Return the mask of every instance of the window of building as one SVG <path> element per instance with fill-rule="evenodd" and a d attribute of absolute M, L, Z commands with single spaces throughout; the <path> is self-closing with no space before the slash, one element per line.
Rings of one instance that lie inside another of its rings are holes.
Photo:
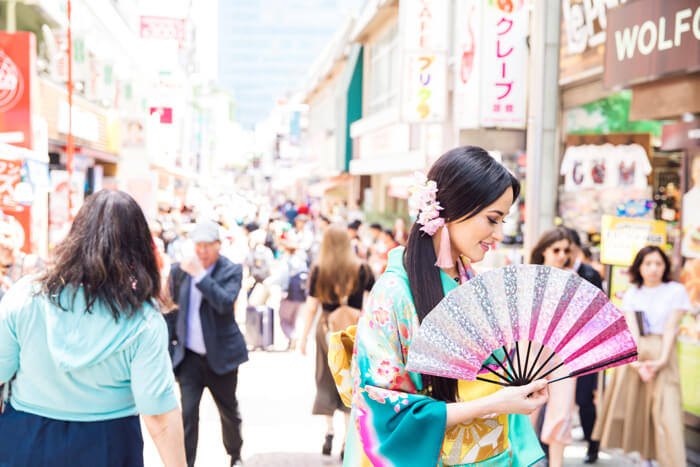
<path fill-rule="evenodd" d="M 392 107 L 398 104 L 399 92 L 399 69 L 398 24 L 395 23 L 381 35 L 379 39 L 369 47 L 368 91 L 367 114 L 372 114 Z"/>

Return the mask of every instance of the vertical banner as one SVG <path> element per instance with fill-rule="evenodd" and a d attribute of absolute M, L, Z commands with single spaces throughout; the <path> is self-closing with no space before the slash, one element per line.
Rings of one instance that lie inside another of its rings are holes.
<path fill-rule="evenodd" d="M 456 43 L 454 98 L 454 119 L 457 129 L 475 129 L 480 127 L 479 115 L 480 109 L 480 88 L 481 56 L 483 48 L 481 36 L 482 0 L 457 0 L 455 18 L 455 45 Z"/>
<path fill-rule="evenodd" d="M 33 149 L 31 117 L 31 92 L 36 72 L 36 42 L 33 33 L 24 32 L 14 33 L 0 32 L 0 142 L 13 144 L 29 149 Z"/>
<path fill-rule="evenodd" d="M 481 126 L 524 129 L 526 125 L 527 82 L 528 70 L 528 52 L 527 41 L 529 14 L 523 0 L 502 1 L 490 0 L 484 3 L 482 29 L 481 82 L 482 97 L 480 109 Z"/>
<path fill-rule="evenodd" d="M 402 117 L 405 122 L 441 122 L 446 118 L 447 108 L 447 71 L 448 21 L 448 3 L 443 0 L 401 0 L 400 5 L 400 25 L 401 49 L 403 53 L 402 100 Z"/>

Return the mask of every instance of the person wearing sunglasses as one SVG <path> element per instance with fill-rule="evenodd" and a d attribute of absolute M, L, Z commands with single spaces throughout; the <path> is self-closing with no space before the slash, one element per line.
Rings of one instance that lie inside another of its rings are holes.
<path fill-rule="evenodd" d="M 531 420 L 536 428 L 541 425 L 540 438 L 548 458 L 550 467 L 561 467 L 563 464 L 564 448 L 571 443 L 571 433 L 573 422 L 571 414 L 575 400 L 575 380 L 567 379 L 549 387 L 550 396 L 549 401 L 543 410 L 544 416 L 539 411 L 531 415 Z M 558 227 L 544 233 L 540 238 L 531 253 L 530 263 L 564 269 L 569 268 L 571 263 L 572 239 L 566 228 Z M 554 372 L 550 377 L 555 378 L 558 373 Z"/>

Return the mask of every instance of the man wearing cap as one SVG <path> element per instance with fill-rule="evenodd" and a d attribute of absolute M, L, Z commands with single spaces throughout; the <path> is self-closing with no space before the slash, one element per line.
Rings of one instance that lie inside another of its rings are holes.
<path fill-rule="evenodd" d="M 242 268 L 219 254 L 221 247 L 218 224 L 211 222 L 196 223 L 188 238 L 195 244 L 195 255 L 184 258 L 182 262 L 173 265 L 169 277 L 169 287 L 172 299 L 178 306 L 178 312 L 170 318 L 171 354 L 175 375 L 180 386 L 187 461 L 190 467 L 194 466 L 198 439 L 199 405 L 204 387 L 208 388 L 218 408 L 221 418 L 224 444 L 233 465 L 239 463 L 242 442 L 240 426 L 241 422 L 235 393 L 237 384 L 237 370 L 239 365 L 248 360 L 246 343 L 234 319 L 234 304 L 241 288 Z"/>

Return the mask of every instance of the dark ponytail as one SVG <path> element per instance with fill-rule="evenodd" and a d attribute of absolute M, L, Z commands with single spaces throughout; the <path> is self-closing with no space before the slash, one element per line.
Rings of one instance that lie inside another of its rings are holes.
<path fill-rule="evenodd" d="M 434 163 L 427 175 L 428 179 L 436 182 L 438 188 L 437 199 L 443 208 L 441 215 L 446 222 L 461 221 L 471 218 L 500 198 L 508 188 L 512 188 L 514 201 L 520 194 L 520 184 L 514 176 L 483 149 L 475 146 L 466 146 L 453 149 L 442 156 Z M 444 297 L 440 271 L 435 265 L 437 259 L 433 244 L 432 237 L 420 231 L 421 225 L 413 223 L 404 256 L 404 263 L 415 308 L 420 322 Z M 455 403 L 457 392 L 457 380 L 441 377 L 423 375 L 424 386 L 428 389 L 428 394 L 435 399 Z"/>

